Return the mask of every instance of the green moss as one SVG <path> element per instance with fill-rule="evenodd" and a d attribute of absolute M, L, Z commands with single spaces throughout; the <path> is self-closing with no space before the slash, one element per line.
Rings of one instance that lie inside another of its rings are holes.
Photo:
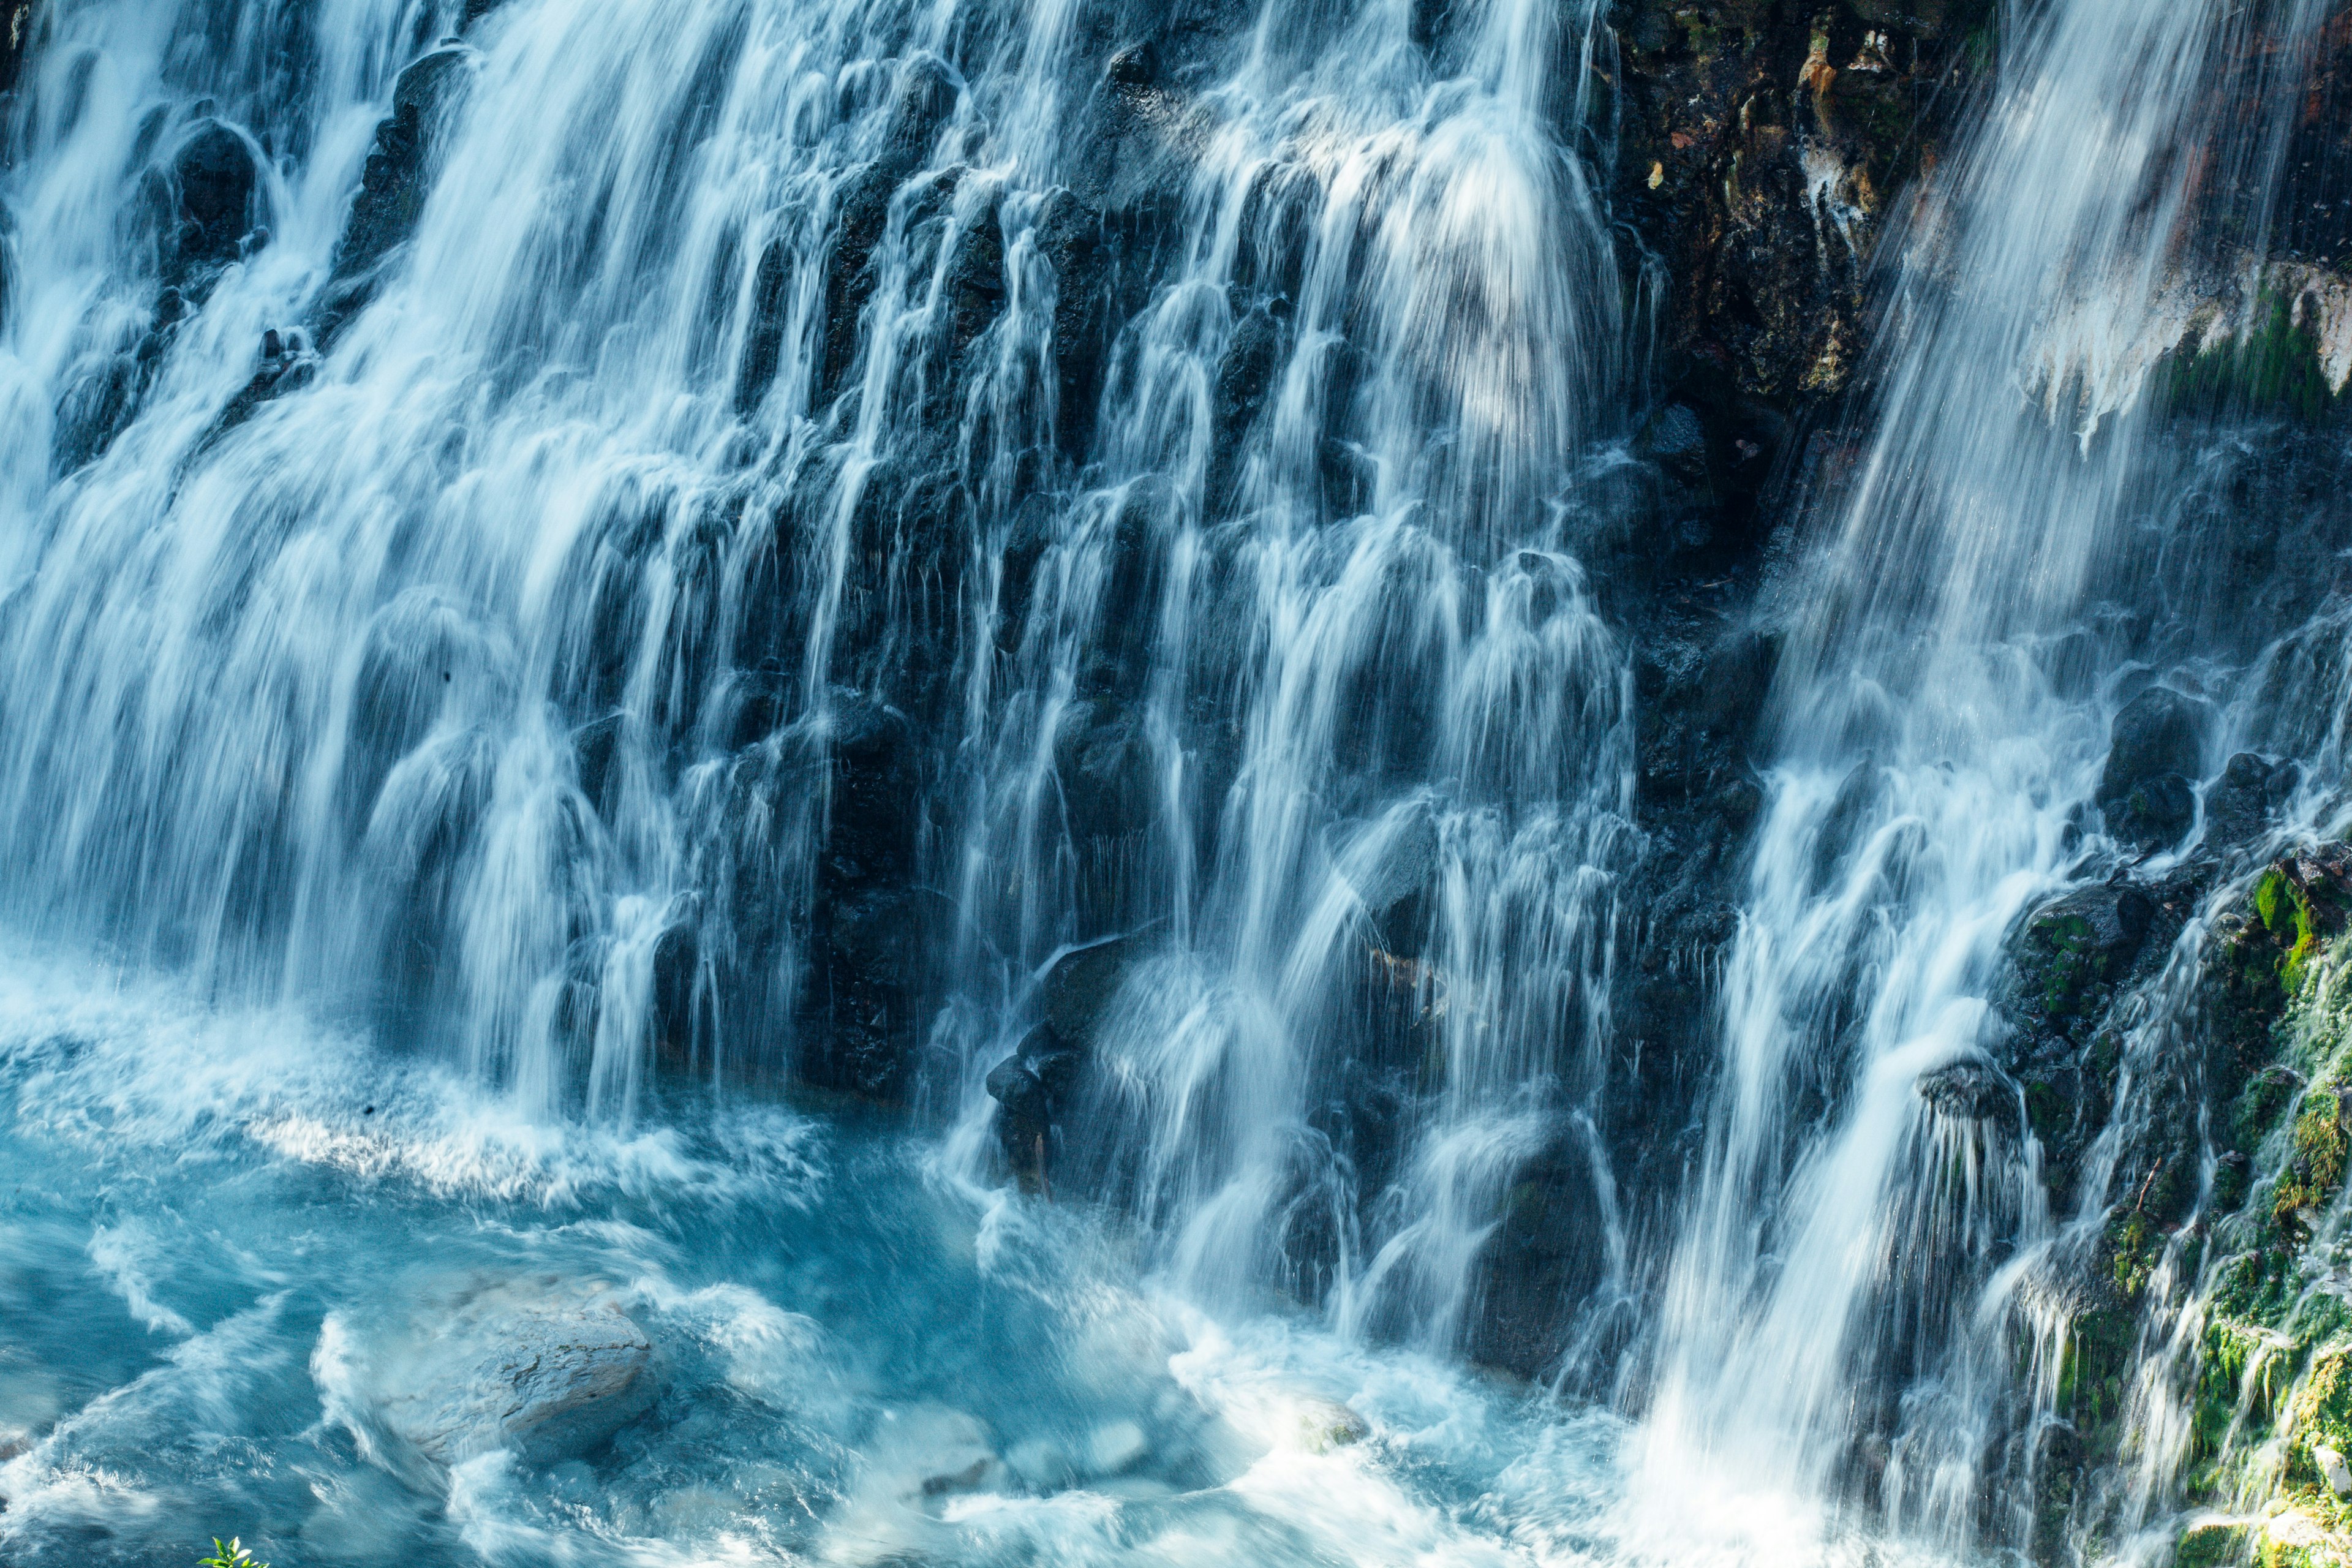
<path fill-rule="evenodd" d="M 2145 1214 L 2136 1211 L 2111 1223 L 2109 1239 L 2113 1256 L 2113 1274 L 2116 1287 L 2127 1300 L 2137 1300 L 2162 1254 L 2163 1238 Z"/>
<path fill-rule="evenodd" d="M 2249 1532 L 2244 1526 L 2223 1524 L 2194 1525 L 2182 1534 L 2176 1547 L 2174 1568 L 2221 1568 L 2224 1564 L 2245 1562 L 2250 1548 Z"/>
<path fill-rule="evenodd" d="M 2352 1144 L 2345 1124 L 2343 1102 L 2334 1091 L 2315 1091 L 2306 1095 L 2294 1128 L 2291 1160 L 2273 1191 L 2273 1217 L 2282 1233 L 2299 1244 L 2305 1237 L 2299 1212 L 2319 1208 L 2340 1186 Z"/>
<path fill-rule="evenodd" d="M 2308 325 L 2296 322 L 2294 296 L 2266 289 L 2256 305 L 2257 325 L 2242 339 L 2225 338 L 2212 343 L 2194 340 L 2168 356 L 2156 384 L 2158 406 L 2170 412 L 2209 416 L 2228 414 L 2283 415 L 2307 422 L 2317 422 L 2331 412 L 2336 401 L 2321 362 L 2319 342 Z"/>

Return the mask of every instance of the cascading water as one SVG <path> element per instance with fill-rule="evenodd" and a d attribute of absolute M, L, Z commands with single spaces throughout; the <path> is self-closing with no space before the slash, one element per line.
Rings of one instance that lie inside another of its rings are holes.
<path fill-rule="evenodd" d="M 2024 16 L 1984 130 L 1905 254 L 1863 439 L 1821 506 L 1829 537 L 1790 583 L 1790 635 L 1774 699 L 1781 749 L 1722 999 L 1726 1057 L 1692 1223 L 1680 1242 L 1666 1295 L 1652 1463 L 1674 1473 L 1705 1454 L 1766 1494 L 1860 1498 L 1889 1525 L 1952 1550 L 2033 1543 L 2032 1477 L 2068 1355 L 2063 1235 L 2097 1230 L 2116 1194 L 2087 1181 L 2074 1226 L 2050 1212 L 2037 1143 L 1997 1059 L 2010 936 L 2024 910 L 2073 880 L 2121 878 L 2135 847 L 2122 802 L 2105 800 L 2113 843 L 2084 837 L 2116 709 L 2162 678 L 2228 690 L 2212 662 L 2161 667 L 2214 591 L 2151 543 L 2144 520 L 2179 466 L 2152 444 L 2145 395 L 2153 361 L 2180 339 L 2183 280 L 2229 270 L 2202 189 L 2253 193 L 2257 235 L 2326 6 L 2149 6 L 2092 1 Z M 2206 636 L 2194 652 L 2226 658 L 2232 639 Z"/>
<path fill-rule="evenodd" d="M 1541 1562 L 2054 1551 L 2034 1479 L 2067 1357 L 2066 1275 L 2112 1205 L 2124 1132 L 2054 1209 L 1994 1024 L 2017 919 L 2045 895 L 2117 868 L 2125 808 L 2090 816 L 2114 710 L 2158 681 L 2241 702 L 2233 738 L 2333 769 L 2302 710 L 2324 619 L 2266 655 L 2136 522 L 2195 462 L 2162 451 L 2144 393 L 2210 281 L 2258 242 L 2324 4 L 2056 0 L 2004 13 L 2000 78 L 1970 148 L 1926 184 L 1864 399 L 1803 510 L 1826 521 L 1768 602 L 1778 753 L 1707 1038 L 1687 1168 L 1620 1169 L 1649 1080 L 1618 1000 L 1642 932 L 1641 563 L 1673 425 L 1652 351 L 1659 275 L 1611 209 L 1622 10 L 1586 0 L 1334 6 L 656 0 L 54 0 L 32 10 L 5 177 L 0 864 L 12 972 L 0 991 L 0 1163 L 45 1191 L 0 1215 L 0 1539 L 15 1562 L 150 1562 L 242 1527 L 286 1562 Z M 2177 1466 L 2153 1351 L 2137 1489 L 2065 1539 L 2161 1521 Z M 1626 1410 L 1490 1387 L 1448 1361 L 1502 1342 L 1540 1319 L 1540 1370 Z M 1822 247 L 1854 235 L 1812 147 L 1801 166 Z M 2160 1055 L 2179 1012 L 2154 989 L 2127 1056 Z"/>

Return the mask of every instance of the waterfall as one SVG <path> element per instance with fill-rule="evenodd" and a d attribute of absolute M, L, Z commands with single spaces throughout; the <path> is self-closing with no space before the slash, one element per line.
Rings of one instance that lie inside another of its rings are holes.
<path fill-rule="evenodd" d="M 1958 140 L 1882 205 L 1832 154 L 1832 83 L 1879 76 L 1964 5 L 1661 8 L 1595 0 L 38 0 L 0 151 L 0 1184 L 49 1195 L 1 1212 L 0 1428 L 0 1556 L 142 1563 L 246 1509 L 283 1561 L 1067 1563 L 2153 1561 L 2179 1534 L 2212 1313 L 2231 1262 L 2200 987 L 2274 852 L 2339 836 L 2352 659 L 2332 520 L 2247 569 L 2263 472 L 2338 474 L 2224 395 L 2181 413 L 2215 363 L 2295 332 L 2324 381 L 2351 359 L 2352 286 L 2273 242 L 2308 224 L 2289 150 L 2321 119 L 2334 0 L 2009 0 L 1950 53 Z M 1666 205 L 1718 200 L 1740 229 L 1775 176 L 1801 190 L 1817 295 L 1879 248 L 1870 353 L 1850 393 L 1764 410 L 1726 346 L 1668 322 L 1677 289 L 1744 290 L 1731 234 L 1703 259 L 1644 248 Z M 2061 898 L 2136 910 L 2151 956 L 2103 980 L 2064 1148 L 2024 1060 L 2034 922 Z M 2186 1129 L 2122 1349 L 2129 1381 L 2095 1486 L 2053 1504 L 2048 1484 L 2118 1224 L 2143 1214 L 2156 1128 Z M 1636 56 L 1787 144 L 1778 176 L 1704 126 L 1622 167 Z M 1664 699 L 1704 685 L 1747 726 L 1683 816 L 1659 805 Z M 1659 930 L 1675 859 L 1728 868 L 1723 941 Z M 2170 714 L 2161 801 L 2111 788 L 2133 712 Z M 1694 546 L 1682 504 L 1752 527 Z"/>
<path fill-rule="evenodd" d="M 0 724 L 19 916 L 451 1057 L 536 1115 L 632 1121 L 657 1068 L 727 1082 L 777 1072 L 987 1118 L 982 1079 L 1035 1010 L 1034 973 L 1066 946 L 1125 933 L 1141 955 L 1100 1045 L 1089 1183 L 1124 1192 L 1166 1238 L 1171 1267 L 1209 1296 L 1305 1277 L 1339 1321 L 1446 1347 L 1460 1341 L 1478 1249 L 1509 1179 L 1601 1085 L 1615 874 L 1631 853 L 1627 664 L 1577 555 L 1603 518 L 1571 500 L 1631 385 L 1616 256 L 1550 62 L 1591 51 L 1595 13 L 1498 0 L 1423 38 L 1400 7 L 1297 22 L 1270 8 L 1232 38 L 1223 77 L 1165 79 L 1147 40 L 1097 82 L 1073 74 L 1067 12 L 716 3 L 681 11 L 526 0 L 470 23 L 448 7 L 61 8 L 21 112 L 27 172 L 13 296 L 17 550 Z M 1367 991 L 1406 1017 L 1402 1166 L 1366 1172 L 1318 1109 L 1357 1059 Z M 1126 167 L 1088 167 L 1077 126 L 1115 131 Z"/>
<path fill-rule="evenodd" d="M 2193 279 L 2243 264 L 2221 248 L 2210 190 L 2271 193 L 2325 5 L 2292 5 L 2259 20 L 2242 7 L 2077 2 L 2022 16 L 1982 125 L 1906 241 L 1861 430 L 1815 499 L 1818 545 L 1790 584 L 1789 641 L 1773 698 L 1780 750 L 1721 1004 L 1724 1062 L 1691 1221 L 1678 1242 L 1665 1296 L 1653 1462 L 1672 1473 L 1704 1453 L 1764 1491 L 1856 1496 L 1888 1524 L 1952 1551 L 2032 1540 L 2031 1477 L 2066 1356 L 2067 1319 L 2050 1264 L 2070 1216 L 2049 1212 L 2037 1142 L 1996 1058 L 2009 936 L 2026 910 L 2072 883 L 2118 875 L 2125 858 L 2088 837 L 2112 714 L 2159 676 L 2130 621 L 2212 592 L 2150 555 L 2140 521 L 2178 468 L 2152 441 L 2146 398 L 2152 362 L 2181 337 L 2179 298 Z M 2093 1183 L 2074 1226 L 2096 1229 L 2113 1195 Z"/>

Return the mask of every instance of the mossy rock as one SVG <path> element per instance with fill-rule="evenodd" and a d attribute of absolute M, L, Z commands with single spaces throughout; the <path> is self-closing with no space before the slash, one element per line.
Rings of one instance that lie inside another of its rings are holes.
<path fill-rule="evenodd" d="M 2194 338 L 2167 358 L 2155 379 L 2156 406 L 2171 413 L 2206 418 L 2242 415 L 2283 416 L 2315 424 L 2336 412 L 2338 402 L 2321 361 L 2319 341 L 2309 325 L 2310 312 L 2298 323 L 2294 294 L 2267 289 L 2256 305 L 2256 325 L 2242 340 L 2225 336 L 2210 342 Z"/>
<path fill-rule="evenodd" d="M 2174 1568 L 2221 1568 L 2224 1565 L 2246 1562 L 2252 1544 L 2247 1528 L 2241 1524 L 2215 1521 L 2192 1524 L 2180 1537 L 2175 1548 Z"/>
<path fill-rule="evenodd" d="M 2309 1235 L 2302 1215 L 2321 1208 L 2341 1185 L 2352 1149 L 2352 1115 L 2348 1115 L 2344 1098 L 2332 1087 L 2307 1092 L 2294 1126 L 2291 1160 L 2273 1191 L 2272 1213 L 2282 1235 L 2299 1245 Z"/>

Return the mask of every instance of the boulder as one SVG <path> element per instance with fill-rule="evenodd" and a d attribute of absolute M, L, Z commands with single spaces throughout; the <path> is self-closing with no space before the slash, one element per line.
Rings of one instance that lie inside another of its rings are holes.
<path fill-rule="evenodd" d="M 1150 1454 L 1151 1444 L 1140 1426 L 1134 1421 L 1122 1419 L 1097 1426 L 1088 1436 L 1086 1453 L 1087 1469 L 1097 1477 L 1119 1474 L 1139 1464 Z"/>
<path fill-rule="evenodd" d="M 2151 687 L 2128 702 L 2113 719 L 2109 752 L 2095 798 L 2118 839 L 2145 851 L 2175 843 L 2193 821 L 2195 805 L 2190 780 L 2201 776 L 2203 747 L 2210 705 L 2163 687 Z"/>
<path fill-rule="evenodd" d="M 1370 1435 L 1370 1426 L 1360 1415 L 1342 1402 L 1311 1396 L 1301 1402 L 1298 1412 L 1300 1445 L 1309 1452 L 1323 1453 L 1360 1442 Z"/>
<path fill-rule="evenodd" d="M 2325 1443 L 2315 1443 L 2311 1447 L 2312 1458 L 2325 1478 L 2332 1492 L 2338 1498 L 2352 1497 L 2352 1469 L 2347 1469 L 2344 1454 Z"/>
<path fill-rule="evenodd" d="M 417 1316 L 406 1354 L 398 1360 L 400 1384 L 382 1394 L 383 1423 L 430 1458 L 447 1465 L 498 1449 L 511 1449 L 530 1462 L 542 1463 L 592 1449 L 644 1410 L 652 1396 L 650 1341 L 607 1289 L 593 1286 L 541 1281 L 500 1283 L 470 1289 Z"/>
<path fill-rule="evenodd" d="M 201 121 L 173 155 L 172 173 L 177 222 L 171 247 L 173 261 L 169 281 L 177 282 L 201 268 L 217 267 L 236 259 L 247 237 L 254 232 L 259 174 L 253 148 L 243 135 L 215 118 Z"/>
<path fill-rule="evenodd" d="M 1055 1036 L 1066 1047 L 1083 1049 L 1090 1045 L 1096 1030 L 1114 998 L 1136 953 L 1137 940 L 1124 935 L 1070 951 L 1056 960 L 1045 976 L 1042 987 L 1045 1017 Z"/>
<path fill-rule="evenodd" d="M 2300 780 L 2300 768 L 2291 762 L 2273 764 L 2254 753 L 2242 752 L 2231 757 L 2221 777 L 2207 791 L 2205 842 L 2218 850 L 2236 847 L 2260 837 Z"/>
<path fill-rule="evenodd" d="M 2154 907 L 2145 893 L 2126 882 L 2082 888 L 2039 908 L 2027 917 L 2020 963 L 2022 977 L 2037 993 L 2039 1010 L 2056 1021 L 2081 1014 L 2094 989 L 2120 980 L 2137 958 L 2154 917 Z"/>
<path fill-rule="evenodd" d="M 1937 1110 L 1957 1120 L 1979 1121 L 2013 1128 L 2019 1117 L 2017 1094 L 1996 1068 L 1985 1062 L 1968 1060 L 1951 1063 L 1921 1075 L 1915 1087 L 1921 1097 Z"/>

